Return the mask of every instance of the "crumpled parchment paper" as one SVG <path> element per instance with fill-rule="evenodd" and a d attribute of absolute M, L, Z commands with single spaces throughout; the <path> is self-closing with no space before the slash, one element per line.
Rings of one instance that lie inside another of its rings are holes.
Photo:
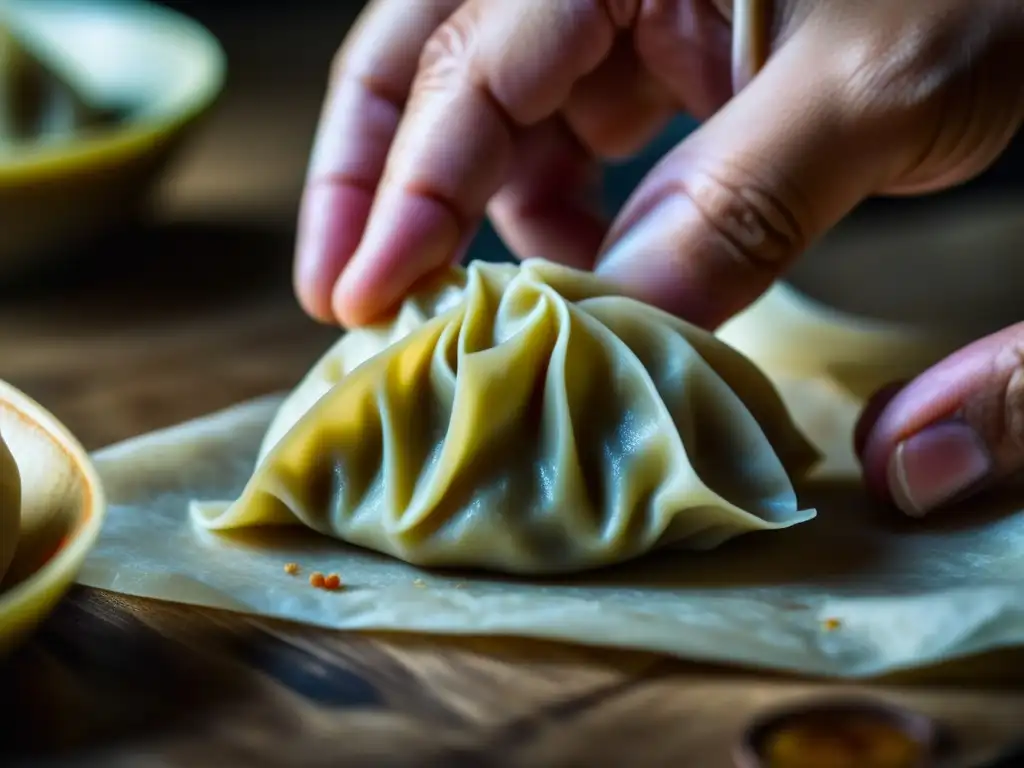
<path fill-rule="evenodd" d="M 975 503 L 962 513 L 913 522 L 871 504 L 861 489 L 849 441 L 860 402 L 825 380 L 778 382 L 799 424 L 825 454 L 826 462 L 801 491 L 804 504 L 819 509 L 817 519 L 787 530 L 747 535 L 709 553 L 662 553 L 626 566 L 564 580 L 517 580 L 463 573 L 431 573 L 297 529 L 268 529 L 227 536 L 197 531 L 188 518 L 190 499 L 234 498 L 250 475 L 259 445 L 280 398 L 262 399 L 101 450 L 94 456 L 111 502 L 106 526 L 78 581 L 131 595 L 216 607 L 342 629 L 375 629 L 447 634 L 502 634 L 656 651 L 692 659 L 832 676 L 862 677 L 933 663 L 1024 641 L 1024 521 L 1022 492 Z M 338 572 L 347 587 L 335 593 L 311 588 L 307 574 Z M 290 561 L 302 566 L 302 574 L 290 577 L 283 569 Z"/>

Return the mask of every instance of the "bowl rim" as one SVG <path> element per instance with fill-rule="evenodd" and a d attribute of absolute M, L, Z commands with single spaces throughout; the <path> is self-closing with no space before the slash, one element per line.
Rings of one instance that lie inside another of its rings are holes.
<path fill-rule="evenodd" d="M 87 452 L 77 439 L 56 417 L 32 398 L 5 381 L 0 380 L 0 399 L 13 407 L 14 411 L 46 435 L 51 442 L 56 445 L 75 468 L 82 479 L 85 508 L 84 518 L 72 531 L 68 542 L 28 577 L 0 593 L 0 622 L 8 615 L 20 613 L 30 606 L 39 594 L 53 588 L 55 582 L 66 580 L 70 587 L 87 555 L 97 541 L 106 516 L 107 506 L 105 494 L 100 477 Z"/>
<path fill-rule="evenodd" d="M 950 739 L 948 732 L 940 722 L 928 715 L 887 700 L 861 695 L 806 699 L 777 707 L 757 717 L 744 729 L 743 735 L 734 743 L 733 754 L 734 764 L 740 768 L 762 768 L 765 764 L 761 748 L 763 738 L 775 729 L 789 721 L 812 715 L 870 715 L 891 724 L 923 748 L 927 760 L 934 760 L 949 747 Z"/>
<path fill-rule="evenodd" d="M 199 21 L 179 11 L 144 0 L 101 0 L 97 4 L 115 13 L 119 7 L 133 13 L 147 13 L 198 43 L 210 74 L 200 87 L 195 90 L 181 110 L 171 115 L 156 118 L 148 117 L 127 121 L 111 130 L 77 137 L 68 144 L 30 149 L 0 163 L 0 187 L 18 185 L 29 179 L 34 183 L 49 177 L 64 176 L 119 157 L 136 155 L 174 134 L 207 112 L 223 91 L 227 74 L 227 55 L 218 38 Z"/>

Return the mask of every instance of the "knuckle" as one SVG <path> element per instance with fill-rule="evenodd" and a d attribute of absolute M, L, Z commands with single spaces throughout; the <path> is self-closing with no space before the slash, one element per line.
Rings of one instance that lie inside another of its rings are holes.
<path fill-rule="evenodd" d="M 963 418 L 974 427 L 993 452 L 998 462 L 1007 467 L 1024 465 L 1024 339 L 1013 339 L 1002 346 L 991 360 L 988 378 L 989 384 L 968 400 L 963 409 Z"/>
<path fill-rule="evenodd" d="M 873 29 L 869 34 L 851 36 L 838 52 L 834 60 L 841 87 L 852 110 L 861 115 L 881 114 L 889 118 L 900 115 L 915 116 L 929 115 L 944 103 L 947 91 L 967 62 L 964 28 L 950 23 L 937 13 L 933 20 L 925 24 L 905 22 Z"/>
<path fill-rule="evenodd" d="M 721 240 L 730 256 L 745 266 L 777 273 L 785 264 L 806 247 L 807 237 L 801 224 L 802 218 L 789 200 L 793 196 L 773 192 L 773 186 L 756 179 L 749 173 L 731 173 L 741 181 L 727 180 L 716 174 L 702 173 L 686 184 L 684 191 L 709 227 Z"/>
<path fill-rule="evenodd" d="M 1024 366 L 1018 366 L 1011 375 L 1005 391 L 1004 405 L 1004 420 L 1007 437 L 1018 453 L 1024 452 Z"/>
<path fill-rule="evenodd" d="M 1000 373 L 1001 382 L 997 423 L 1001 430 L 1001 443 L 1012 449 L 1019 458 L 1024 459 L 1024 406 L 1024 340 L 1015 340 L 1003 347 L 997 355 L 994 365 Z"/>
<path fill-rule="evenodd" d="M 419 87 L 430 89 L 445 87 L 454 79 L 471 76 L 475 47 L 474 25 L 465 13 L 457 13 L 440 25 L 428 38 L 420 55 L 417 82 Z"/>

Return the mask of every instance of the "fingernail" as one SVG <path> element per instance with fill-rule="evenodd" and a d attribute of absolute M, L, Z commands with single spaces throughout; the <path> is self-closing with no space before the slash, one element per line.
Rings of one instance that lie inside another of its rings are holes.
<path fill-rule="evenodd" d="M 919 517 L 951 501 L 988 477 L 993 467 L 992 460 L 984 443 L 975 431 L 964 422 L 954 420 L 933 425 L 897 445 L 890 459 L 888 467 L 888 483 L 895 504 L 908 516 Z"/>
<path fill-rule="evenodd" d="M 329 183 L 317 183 L 307 188 L 302 204 L 296 241 L 296 281 L 305 308 L 321 319 L 332 318 L 330 303 L 331 290 L 349 259 L 359 244 L 369 212 L 372 199 L 369 193 L 353 186 Z"/>

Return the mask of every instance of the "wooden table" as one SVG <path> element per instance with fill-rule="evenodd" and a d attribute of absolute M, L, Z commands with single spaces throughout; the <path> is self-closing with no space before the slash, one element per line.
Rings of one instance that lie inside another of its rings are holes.
<path fill-rule="evenodd" d="M 76 589 L 27 647 L 0 666 L 0 692 L 14 707 L 15 717 L 0 718 L 0 765 L 125 766 L 570 766 L 729 766 L 729 744 L 756 712 L 799 696 L 847 691 L 848 687 L 687 665 L 645 654 L 615 653 L 535 642 L 346 634 Z M 8 289 L 0 298 L 0 374 L 50 407 L 90 449 L 293 384 L 336 334 L 303 318 L 290 293 L 291 222 L 323 76 L 311 73 L 299 88 L 257 69 L 237 78 L 222 107 L 179 167 L 161 197 L 162 226 L 122 236 L 77 261 L 81 266 L 43 284 Z M 985 689 L 957 684 L 947 677 L 944 685 L 924 688 L 891 683 L 871 691 L 945 719 L 969 751 L 989 751 L 1018 736 L 1024 693 L 1012 686 Z M 336 34 L 309 45 L 325 61 Z M 263 81 L 258 95 L 246 83 Z"/>

